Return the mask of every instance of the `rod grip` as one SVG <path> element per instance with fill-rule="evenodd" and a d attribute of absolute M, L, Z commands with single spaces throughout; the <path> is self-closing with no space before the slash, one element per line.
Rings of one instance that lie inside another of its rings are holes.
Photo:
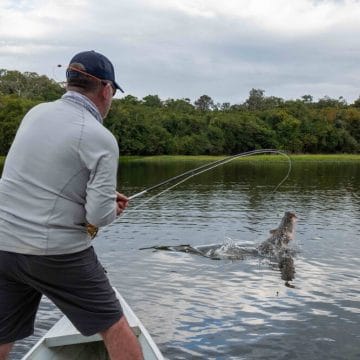
<path fill-rule="evenodd" d="M 128 200 L 131 200 L 140 196 L 141 196 L 147 192 L 147 190 L 144 190 L 140 192 L 135 194 L 128 197 Z"/>

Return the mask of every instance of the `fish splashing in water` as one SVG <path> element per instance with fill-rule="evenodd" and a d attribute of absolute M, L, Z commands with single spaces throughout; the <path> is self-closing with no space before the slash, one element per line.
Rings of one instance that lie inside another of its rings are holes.
<path fill-rule="evenodd" d="M 295 232 L 296 214 L 293 212 L 287 211 L 281 221 L 280 225 L 275 229 L 270 231 L 271 236 L 266 240 L 260 244 L 257 248 L 260 254 L 265 255 L 276 255 L 280 252 L 284 251 L 287 246 L 291 240 L 293 240 Z"/>
<path fill-rule="evenodd" d="M 281 273 L 281 278 L 284 280 L 287 287 L 295 287 L 288 282 L 293 280 L 295 276 L 295 267 L 292 254 L 294 252 L 289 248 L 289 244 L 294 238 L 295 231 L 296 215 L 294 212 L 286 211 L 279 225 L 276 229 L 270 231 L 270 236 L 257 247 L 247 247 L 236 243 L 232 240 L 228 238 L 226 242 L 221 244 L 201 245 L 197 246 L 185 245 L 179 245 L 169 246 L 165 245 L 146 247 L 139 249 L 141 250 L 148 249 L 182 252 L 194 254 L 215 260 L 244 260 L 250 257 L 259 257 L 266 258 L 276 262 Z"/>
<path fill-rule="evenodd" d="M 295 268 L 292 251 L 287 244 L 294 239 L 295 229 L 295 225 L 297 218 L 296 214 L 293 212 L 286 212 L 278 228 L 270 231 L 271 236 L 259 245 L 257 249 L 260 255 L 276 259 L 281 273 L 281 278 L 285 281 L 285 285 L 292 288 L 295 287 L 288 282 L 293 280 L 295 276 Z"/>

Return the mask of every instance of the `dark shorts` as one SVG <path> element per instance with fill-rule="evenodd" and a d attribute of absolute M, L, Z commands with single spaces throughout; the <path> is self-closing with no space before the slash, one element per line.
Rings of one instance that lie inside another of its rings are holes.
<path fill-rule="evenodd" d="M 35 317 L 42 294 L 46 295 L 70 320 L 77 329 L 84 335 L 88 336 L 106 330 L 121 318 L 123 313 L 119 302 L 109 282 L 104 269 L 98 260 L 93 248 L 91 247 L 83 251 L 72 254 L 49 256 L 26 255 L 0 251 L 0 344 L 12 342 L 27 337 L 33 333 Z"/>

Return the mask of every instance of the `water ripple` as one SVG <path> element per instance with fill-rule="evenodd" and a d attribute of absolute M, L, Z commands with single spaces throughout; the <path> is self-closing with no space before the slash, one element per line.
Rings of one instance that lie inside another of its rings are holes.
<path fill-rule="evenodd" d="M 184 359 L 244 359 L 248 360 L 275 359 L 329 359 L 354 360 L 360 358 L 360 251 L 359 196 L 360 184 L 356 166 L 341 167 L 341 171 L 327 168 L 322 164 L 313 168 L 309 165 L 295 167 L 290 179 L 274 194 L 270 194 L 281 174 L 268 167 L 250 168 L 234 166 L 198 182 L 190 182 L 166 195 L 131 212 L 116 224 L 102 231 L 95 241 L 95 245 L 114 285 L 119 289 L 153 336 L 166 357 L 173 360 Z M 267 238 L 269 230 L 275 228 L 285 210 L 295 210 L 299 218 L 295 242 L 297 253 L 294 258 L 296 272 L 294 282 L 295 288 L 287 288 L 281 279 L 279 270 L 268 262 L 251 259 L 240 261 L 214 261 L 191 254 L 164 252 L 138 249 L 145 246 L 190 244 L 194 245 L 218 243 L 228 238 L 252 247 Z M 59 315 L 47 302 L 39 315 L 38 330 L 34 337 L 19 344 L 14 359 L 52 324 Z M 142 187 L 132 188 L 128 185 L 129 194 L 137 192 Z"/>

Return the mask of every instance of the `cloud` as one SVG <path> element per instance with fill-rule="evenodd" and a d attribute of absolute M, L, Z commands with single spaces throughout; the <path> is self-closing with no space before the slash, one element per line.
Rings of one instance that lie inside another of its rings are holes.
<path fill-rule="evenodd" d="M 274 32 L 283 36 L 288 34 L 289 30 L 293 34 L 307 34 L 319 31 L 323 31 L 337 25 L 353 23 L 357 25 L 358 20 L 360 13 L 360 6 L 357 0 L 338 1 L 332 0 L 325 1 L 303 0 L 292 1 L 284 0 L 261 1 L 245 0 L 227 0 L 223 1 L 213 0 L 171 0 L 165 2 L 161 0 L 148 0 L 156 6 L 178 10 L 190 16 L 197 17 L 214 18 L 219 17 L 239 20 L 252 23 L 255 27 Z"/>
<path fill-rule="evenodd" d="M 225 0 L 221 2 L 213 0 L 134 0 L 127 2 L 112 0 L 65 0 L 61 1 L 49 0 L 15 1 L 5 0 L 0 3 L 0 59 L 1 67 L 23 71 L 33 71 L 63 80 L 63 69 L 55 68 L 58 63 L 65 65 L 75 52 L 92 49 L 105 53 L 113 62 L 120 82 L 127 92 L 139 97 L 157 93 L 162 98 L 176 98 L 189 97 L 194 100 L 203 94 L 208 94 L 217 101 L 243 102 L 251 88 L 260 88 L 266 90 L 266 94 L 288 98 L 296 98 L 308 93 L 316 97 L 330 96 L 335 97 L 343 96 L 350 101 L 358 97 L 360 50 L 358 39 L 360 35 L 360 2 L 355 0 L 334 1 L 328 0 L 321 1 L 299 0 L 295 1 Z"/>
<path fill-rule="evenodd" d="M 86 1 L 71 1 L 67 0 L 59 1 L 34 0 L 32 1 L 6 0 L 1 4 L 0 27 L 0 37 L 4 40 L 16 40 L 37 39 L 35 40 L 48 39 L 58 33 L 56 25 L 60 24 L 64 27 L 71 25 L 81 18 L 83 14 L 83 10 L 86 6 Z"/>

